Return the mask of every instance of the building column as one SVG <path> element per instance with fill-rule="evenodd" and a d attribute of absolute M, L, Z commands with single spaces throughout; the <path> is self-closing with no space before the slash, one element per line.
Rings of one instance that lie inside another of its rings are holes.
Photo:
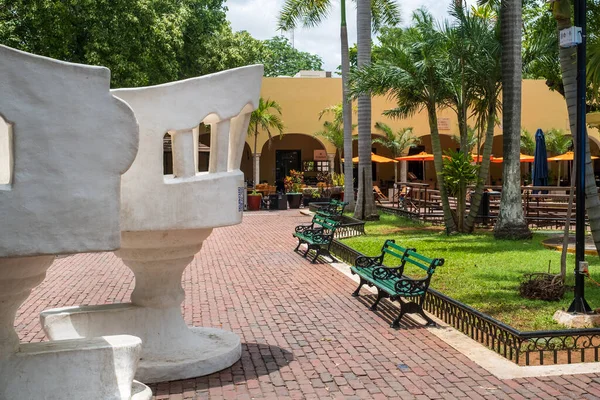
<path fill-rule="evenodd" d="M 258 183 L 259 185 L 260 169 L 260 159 L 261 153 L 256 153 L 254 159 L 254 186 L 255 188 Z"/>
<path fill-rule="evenodd" d="M 335 163 L 335 157 L 336 153 L 327 153 L 327 157 L 329 162 L 330 173 L 334 171 Z M 342 173 L 344 172 L 342 171 L 341 171 Z"/>
<path fill-rule="evenodd" d="M 403 182 L 407 182 L 407 165 L 408 161 L 404 160 L 402 160 L 400 166 L 401 170 L 400 177 L 400 181 Z"/>

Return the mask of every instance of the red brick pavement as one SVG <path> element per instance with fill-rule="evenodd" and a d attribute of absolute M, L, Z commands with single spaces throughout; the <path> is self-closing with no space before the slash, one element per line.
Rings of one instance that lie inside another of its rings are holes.
<path fill-rule="evenodd" d="M 398 331 L 388 327 L 397 309 L 385 301 L 378 313 L 368 312 L 365 302 L 373 299 L 350 297 L 356 284 L 326 264 L 311 264 L 294 252 L 293 226 L 310 219 L 294 211 L 246 214 L 242 225 L 216 229 L 185 273 L 183 278 L 186 298 L 183 308 L 186 321 L 191 325 L 221 327 L 241 334 L 243 345 L 242 359 L 232 367 L 206 377 L 152 385 L 156 399 L 343 399 L 452 399 L 456 398 L 491 399 L 585 399 L 600 398 L 600 376 L 582 375 L 504 380 L 498 379 L 424 329 L 409 321 Z M 22 341 L 38 341 L 46 339 L 38 322 L 39 311 L 53 307 L 82 304 L 97 304 L 127 301 L 134 284 L 132 274 L 111 252 L 59 258 L 49 270 L 47 277 L 18 312 L 16 323 Z"/>

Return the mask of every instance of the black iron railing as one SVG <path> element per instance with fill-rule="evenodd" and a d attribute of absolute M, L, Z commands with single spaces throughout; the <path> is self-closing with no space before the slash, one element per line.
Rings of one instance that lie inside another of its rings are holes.
<path fill-rule="evenodd" d="M 360 220 L 355 219 L 344 215 L 341 218 L 341 222 L 336 231 L 334 237 L 338 239 L 342 238 L 346 238 L 364 235 L 364 230 L 365 222 Z"/>
<path fill-rule="evenodd" d="M 532 331 L 522 332 L 491 317 L 471 307 L 430 288 L 427 294 L 424 308 L 436 317 L 511 361 L 521 365 L 569 364 L 578 362 L 599 361 L 600 343 L 600 329 L 595 328 L 585 329 L 569 329 L 545 331 Z M 353 264 L 355 259 L 363 254 L 335 239 L 331 247 L 331 252 L 347 263 Z"/>
<path fill-rule="evenodd" d="M 342 214 L 341 219 L 341 223 L 336 230 L 334 237 L 338 239 L 345 238 L 353 237 L 357 236 L 364 235 L 364 229 L 365 221 L 359 220 Z M 325 206 L 330 203 L 324 202 L 311 202 L 309 205 L 309 210 L 313 212 L 317 211 L 319 207 Z"/>

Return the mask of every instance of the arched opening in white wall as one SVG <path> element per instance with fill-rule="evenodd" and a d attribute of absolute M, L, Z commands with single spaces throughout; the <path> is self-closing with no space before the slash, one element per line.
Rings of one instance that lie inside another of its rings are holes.
<path fill-rule="evenodd" d="M 197 156 L 194 161 L 196 166 L 196 172 L 207 172 L 209 168 L 210 150 L 210 133 L 211 127 L 202 123 L 199 126 L 193 129 L 194 141 L 194 145 L 197 149 Z M 163 138 L 163 175 L 174 175 L 173 143 L 173 132 L 166 132 Z"/>
<path fill-rule="evenodd" d="M 14 158 L 13 153 L 13 133 L 12 124 L 6 122 L 0 115 L 0 190 L 6 190 L 10 189 L 12 183 Z"/>

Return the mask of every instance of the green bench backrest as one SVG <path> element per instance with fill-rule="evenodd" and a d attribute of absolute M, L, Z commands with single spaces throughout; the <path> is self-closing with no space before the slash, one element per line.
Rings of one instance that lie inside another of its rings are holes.
<path fill-rule="evenodd" d="M 407 262 L 420 268 L 427 272 L 428 276 L 434 273 L 436 268 L 444 264 L 444 258 L 438 258 L 432 259 L 424 256 L 411 249 L 407 251 L 408 258 L 405 258 Z"/>
<path fill-rule="evenodd" d="M 382 248 L 382 252 L 384 255 L 389 255 L 398 258 L 401 262 L 400 267 L 404 267 L 405 263 L 407 262 L 420 268 L 427 272 L 428 275 L 433 274 L 436 268 L 444 264 L 444 258 L 438 258 L 432 259 L 424 256 L 416 252 L 416 249 L 412 248 L 407 248 L 397 245 L 393 239 L 387 239 Z"/>
<path fill-rule="evenodd" d="M 382 248 L 382 252 L 386 255 L 390 255 L 399 258 L 402 262 L 402 266 L 404 263 L 404 259 L 406 258 L 406 254 L 408 250 L 415 250 L 411 249 L 405 248 L 396 244 L 393 239 L 389 239 L 385 241 L 385 242 Z"/>
<path fill-rule="evenodd" d="M 314 214 L 316 215 L 313 218 L 313 223 L 321 226 L 326 229 L 330 230 L 334 232 L 339 224 L 339 222 L 324 217 L 318 214 Z"/>

